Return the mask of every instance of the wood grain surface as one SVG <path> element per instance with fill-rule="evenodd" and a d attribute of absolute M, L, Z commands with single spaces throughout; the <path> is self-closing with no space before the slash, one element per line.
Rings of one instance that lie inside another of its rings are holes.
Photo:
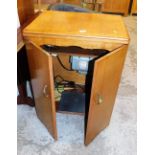
<path fill-rule="evenodd" d="M 127 50 L 128 45 L 125 45 L 104 56 L 96 60 L 94 66 L 94 70 L 92 83 L 91 94 L 88 113 L 87 115 L 86 126 L 85 145 L 88 145 L 103 129 L 109 125 L 112 112 L 115 101 L 116 95 L 120 80 L 123 67 Z M 103 102 L 101 104 L 99 98 L 99 97 L 102 98 Z"/>
<path fill-rule="evenodd" d="M 49 36 L 66 37 L 74 37 L 100 39 L 115 40 L 120 41 L 120 43 L 124 41 L 128 42 L 128 34 L 121 16 L 115 15 L 94 14 L 70 12 L 50 11 L 45 11 L 30 24 L 24 29 L 24 36 L 29 36 L 38 35 L 41 37 Z"/>
<path fill-rule="evenodd" d="M 31 79 L 32 89 L 33 87 L 33 93 L 35 101 L 35 106 L 37 115 L 39 118 L 47 128 L 48 130 L 52 135 L 54 139 L 57 139 L 56 117 L 56 112 L 54 96 L 54 92 L 53 73 L 52 60 L 50 56 L 39 47 L 33 43 L 28 43 L 26 44 L 27 50 L 27 52 L 29 67 Z"/>

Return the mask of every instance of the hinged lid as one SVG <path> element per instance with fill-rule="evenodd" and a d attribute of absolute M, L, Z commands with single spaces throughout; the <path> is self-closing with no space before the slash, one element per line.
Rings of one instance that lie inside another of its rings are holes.
<path fill-rule="evenodd" d="M 43 36 L 49 36 L 47 37 L 54 35 L 54 36 L 67 37 L 76 37 L 89 38 L 93 38 L 107 40 L 113 40 L 113 41 L 117 40 L 117 42 L 124 43 L 128 44 L 129 36 L 123 21 L 122 17 L 118 15 L 112 15 L 92 13 L 80 13 L 72 12 L 52 11 L 46 11 L 42 13 L 41 13 L 35 20 L 24 29 L 24 36 L 32 36 L 36 35 Z"/>

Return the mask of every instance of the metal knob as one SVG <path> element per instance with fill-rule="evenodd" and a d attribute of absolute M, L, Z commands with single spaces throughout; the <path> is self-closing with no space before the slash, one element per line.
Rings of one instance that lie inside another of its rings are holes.
<path fill-rule="evenodd" d="M 43 95 L 47 98 L 49 97 L 48 90 L 48 85 L 44 85 L 43 91 Z"/>
<path fill-rule="evenodd" d="M 97 95 L 97 104 L 100 104 L 98 105 L 103 104 L 103 102 L 104 100 L 102 95 L 98 94 Z"/>

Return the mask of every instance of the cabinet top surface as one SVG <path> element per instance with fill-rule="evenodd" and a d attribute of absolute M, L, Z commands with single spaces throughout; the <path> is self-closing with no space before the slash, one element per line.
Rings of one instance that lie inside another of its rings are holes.
<path fill-rule="evenodd" d="M 126 40 L 128 42 L 129 38 L 128 33 L 123 21 L 122 17 L 117 15 L 94 14 L 90 13 L 79 13 L 71 12 L 51 11 L 46 11 L 42 13 L 34 20 L 34 21 L 25 28 L 23 32 L 24 36 L 32 36 L 36 35 L 43 36 L 53 36 L 51 35 L 61 36 L 68 37 L 66 36 L 77 37 L 85 37 L 89 38 L 89 37 L 93 38 L 108 39 L 124 41 Z"/>

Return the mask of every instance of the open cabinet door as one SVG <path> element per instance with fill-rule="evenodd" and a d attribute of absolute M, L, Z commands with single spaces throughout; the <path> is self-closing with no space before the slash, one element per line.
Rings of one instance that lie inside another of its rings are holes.
<path fill-rule="evenodd" d="M 34 98 L 35 102 L 35 106 L 37 115 L 42 122 L 47 128 L 48 130 L 52 135 L 55 140 L 57 140 L 56 118 L 56 114 L 54 96 L 54 88 L 53 75 L 52 58 L 50 55 L 41 48 L 33 43 L 28 43 L 26 44 L 28 60 L 30 73 L 31 78 L 31 82 L 33 93 Z"/>
<path fill-rule="evenodd" d="M 94 61 L 93 70 L 91 90 L 90 94 L 90 98 L 87 108 L 85 116 L 85 145 L 88 145 L 105 127 L 109 124 L 115 100 L 115 99 L 121 76 L 122 70 L 124 63 L 126 55 L 127 47 L 127 45 L 124 45 L 119 48 L 101 57 L 100 57 Z"/>

